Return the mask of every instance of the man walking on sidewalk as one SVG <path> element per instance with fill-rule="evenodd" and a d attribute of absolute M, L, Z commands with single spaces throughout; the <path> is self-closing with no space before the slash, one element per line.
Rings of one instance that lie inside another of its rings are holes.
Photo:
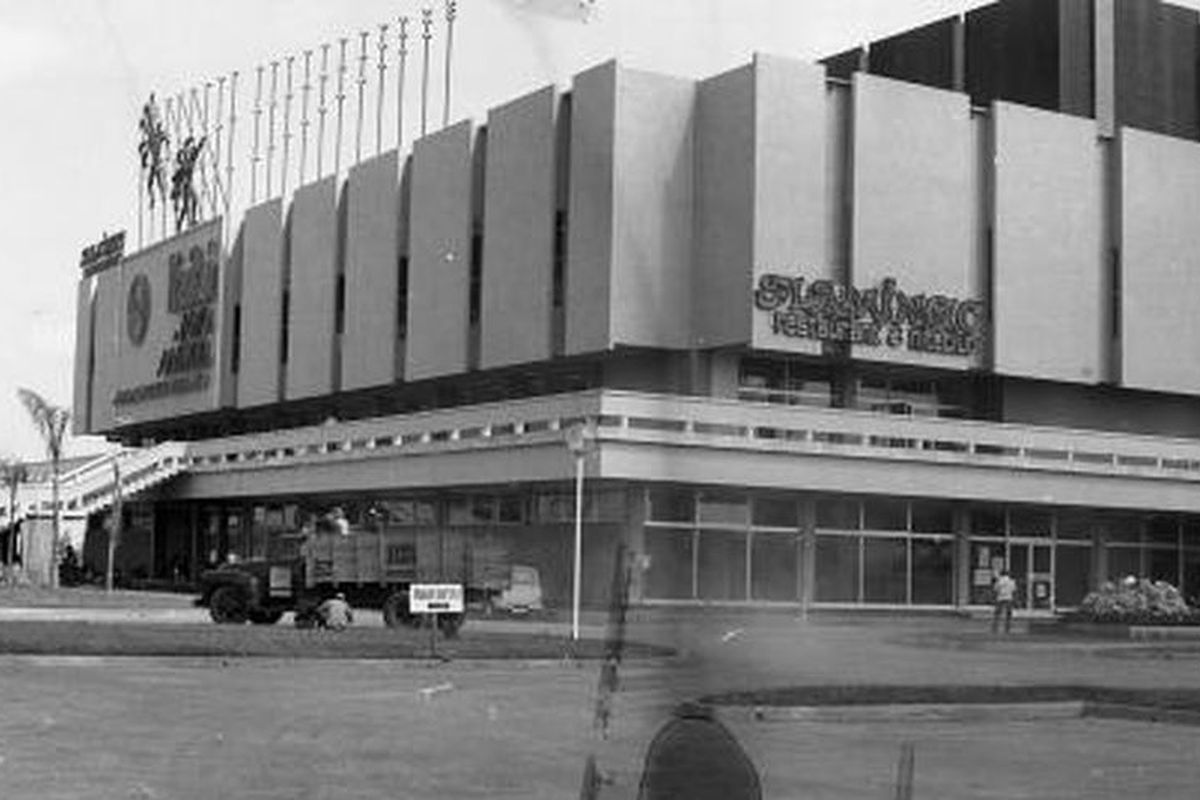
<path fill-rule="evenodd" d="M 993 583 L 994 599 L 994 608 L 991 629 L 993 634 L 997 633 L 1001 617 L 1003 617 L 1005 634 L 1010 634 L 1014 598 L 1017 587 L 1016 581 L 1012 578 L 1007 570 L 1003 570 Z"/>

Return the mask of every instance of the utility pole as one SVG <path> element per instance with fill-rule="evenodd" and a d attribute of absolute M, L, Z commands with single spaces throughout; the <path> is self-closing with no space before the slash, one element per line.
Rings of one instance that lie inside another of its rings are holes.
<path fill-rule="evenodd" d="M 116 547 L 123 531 L 123 493 L 120 463 L 120 450 L 113 457 L 112 465 L 113 469 L 114 488 L 113 520 L 108 539 L 106 578 L 105 586 L 107 592 L 112 592 L 114 587 L 114 566 Z"/>

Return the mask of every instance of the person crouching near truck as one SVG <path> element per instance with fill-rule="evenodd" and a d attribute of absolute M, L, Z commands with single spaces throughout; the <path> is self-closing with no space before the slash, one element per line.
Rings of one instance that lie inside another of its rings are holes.
<path fill-rule="evenodd" d="M 353 623 L 353 616 L 352 609 L 346 601 L 344 594 L 340 592 L 321 603 L 317 610 L 317 617 L 319 626 L 326 629 L 338 631 L 344 630 Z"/>

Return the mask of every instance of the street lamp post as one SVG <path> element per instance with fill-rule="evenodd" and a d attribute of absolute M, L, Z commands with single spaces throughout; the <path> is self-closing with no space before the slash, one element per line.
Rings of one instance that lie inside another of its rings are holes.
<path fill-rule="evenodd" d="M 585 458 L 595 447 L 595 430 L 593 422 L 574 424 L 568 430 L 566 436 L 566 444 L 574 459 L 575 467 L 575 501 L 572 606 L 572 638 L 577 641 L 580 637 L 580 606 L 582 571 L 582 540 Z"/>
<path fill-rule="evenodd" d="M 114 587 L 114 566 L 116 546 L 122 533 L 123 523 L 123 500 L 122 481 L 120 463 L 120 450 L 113 455 L 114 498 L 112 527 L 108 536 L 106 578 L 105 583 L 107 592 L 112 592 Z"/>

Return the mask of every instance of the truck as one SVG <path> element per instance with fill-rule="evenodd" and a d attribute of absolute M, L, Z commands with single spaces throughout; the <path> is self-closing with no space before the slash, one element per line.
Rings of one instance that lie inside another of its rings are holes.
<path fill-rule="evenodd" d="M 231 560 L 200 575 L 200 595 L 194 604 L 208 608 L 213 622 L 220 624 L 275 624 L 290 610 L 301 627 L 315 620 L 317 606 L 340 592 L 353 607 L 381 609 L 387 627 L 420 626 L 423 620 L 409 611 L 409 588 L 414 583 L 462 583 L 466 608 L 492 608 L 512 594 L 514 569 L 526 582 L 525 567 L 512 567 L 504 547 L 478 530 L 445 528 L 360 528 L 346 527 L 278 535 L 273 540 L 266 558 Z M 438 627 L 447 637 L 456 635 L 465 615 L 445 614 L 437 616 Z"/>

